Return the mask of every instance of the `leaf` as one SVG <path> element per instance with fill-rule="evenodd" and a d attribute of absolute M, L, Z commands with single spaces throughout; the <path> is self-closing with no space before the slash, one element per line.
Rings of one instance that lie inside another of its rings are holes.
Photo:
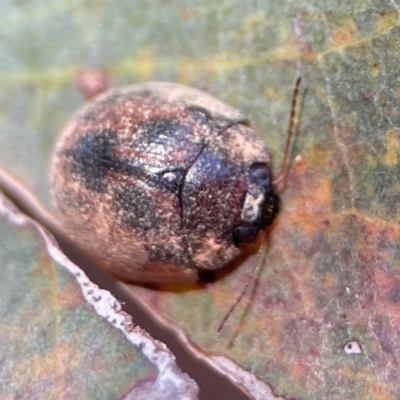
<path fill-rule="evenodd" d="M 0 349 L 0 398 L 53 399 L 118 399 L 164 399 L 168 396 L 181 399 L 196 398 L 196 384 L 178 370 L 174 358 L 165 345 L 153 339 L 139 327 L 135 327 L 127 314 L 121 311 L 121 306 L 111 294 L 91 283 L 84 273 L 64 256 L 55 244 L 54 239 L 37 224 L 16 210 L 0 192 L 0 257 L 2 264 L 0 275 L 2 286 L 0 293 Z"/>
<path fill-rule="evenodd" d="M 165 322 L 173 325 L 192 348 L 232 378 L 240 381 L 255 398 L 270 396 L 301 399 L 397 399 L 400 395 L 399 362 L 400 166 L 399 66 L 399 1 L 310 2 L 306 1 L 264 2 L 158 1 L 125 1 L 100 3 L 93 2 L 55 3 L 50 7 L 39 2 L 1 4 L 4 22 L 0 26 L 0 105 L 0 164 L 23 179 L 49 205 L 47 167 L 56 133 L 80 103 L 73 81 L 79 67 L 95 63 L 104 64 L 113 71 L 117 85 L 154 79 L 176 81 L 204 89 L 249 115 L 279 165 L 285 136 L 293 82 L 299 74 L 303 79 L 295 154 L 287 191 L 282 195 L 282 211 L 271 232 L 268 252 L 252 299 L 238 308 L 219 335 L 216 331 L 219 321 L 247 280 L 254 256 L 218 282 L 187 291 L 156 292 L 141 288 L 130 288 Z M 215 355 L 228 359 L 224 364 Z M 254 374 L 252 381 L 246 370 Z"/>

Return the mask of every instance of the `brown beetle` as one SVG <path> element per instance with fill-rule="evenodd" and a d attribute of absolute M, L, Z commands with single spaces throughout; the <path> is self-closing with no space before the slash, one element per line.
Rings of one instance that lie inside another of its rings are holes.
<path fill-rule="evenodd" d="M 272 223 L 279 209 L 279 199 L 275 191 L 270 165 L 270 159 L 262 141 L 241 113 L 204 92 L 177 84 L 151 82 L 110 90 L 85 104 L 65 129 L 58 143 L 52 165 L 52 179 L 53 197 L 67 232 L 81 247 L 94 255 L 104 268 L 122 279 L 139 282 L 162 282 L 197 281 L 200 272 L 220 269 L 240 254 L 240 243 L 254 241 L 259 231 Z M 284 181 L 286 174 L 287 144 L 282 174 Z M 294 105 L 290 122 L 293 128 Z"/>

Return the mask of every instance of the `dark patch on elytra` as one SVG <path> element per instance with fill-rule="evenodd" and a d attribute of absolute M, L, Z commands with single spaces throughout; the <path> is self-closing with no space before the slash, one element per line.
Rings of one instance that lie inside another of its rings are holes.
<path fill-rule="evenodd" d="M 79 175 L 86 188 L 98 192 L 102 192 L 106 189 L 107 183 L 106 173 L 111 170 L 118 169 L 118 160 L 113 154 L 113 150 L 118 144 L 118 136 L 117 132 L 107 129 L 100 131 L 92 131 L 79 138 L 74 148 L 66 152 L 71 156 L 70 167 L 72 173 Z"/>
<path fill-rule="evenodd" d="M 216 187 L 224 186 L 225 182 L 231 178 L 232 172 L 236 169 L 236 165 L 228 159 L 223 157 L 222 155 L 210 150 L 209 151 L 204 145 L 202 150 L 193 164 L 191 168 L 196 168 L 198 178 L 196 182 L 192 182 L 192 184 L 201 184 L 210 180 L 213 184 L 210 186 L 218 186 Z"/>
<path fill-rule="evenodd" d="M 160 222 L 160 216 L 155 210 L 155 206 L 153 197 L 145 194 L 143 190 L 136 189 L 130 185 L 120 185 L 115 192 L 113 201 L 114 207 L 117 212 L 121 212 L 122 221 L 131 227 L 140 230 L 146 230 L 159 228 Z"/>
<path fill-rule="evenodd" d="M 146 250 L 148 251 L 150 261 L 157 261 L 161 260 L 172 263 L 177 261 L 177 255 L 176 248 L 174 252 L 169 246 L 159 243 L 155 243 L 150 246 L 147 246 Z"/>
<path fill-rule="evenodd" d="M 178 140 L 186 141 L 188 137 L 192 136 L 193 128 L 188 124 L 183 122 L 177 118 L 165 118 L 160 117 L 160 118 L 148 121 L 141 121 L 136 129 L 140 129 L 142 131 L 140 138 L 141 143 L 150 144 L 156 143 L 168 146 L 168 142 L 174 143 Z"/>

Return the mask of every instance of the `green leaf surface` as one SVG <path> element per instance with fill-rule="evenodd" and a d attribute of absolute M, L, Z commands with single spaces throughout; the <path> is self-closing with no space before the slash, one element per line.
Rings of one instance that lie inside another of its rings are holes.
<path fill-rule="evenodd" d="M 220 334 L 216 333 L 217 324 L 248 278 L 254 258 L 250 258 L 232 273 L 215 283 L 188 291 L 156 292 L 141 288 L 131 288 L 163 319 L 187 336 L 198 352 L 226 357 L 270 388 L 275 395 L 295 399 L 400 399 L 399 369 L 400 355 L 400 120 L 399 107 L 400 85 L 400 5 L 398 1 L 241 1 L 137 1 L 100 2 L 84 1 L 47 3 L 41 1 L 1 3 L 0 49 L 0 165 L 26 182 L 49 208 L 48 166 L 57 133 L 81 102 L 75 86 L 75 77 L 79 68 L 92 64 L 102 64 L 110 69 L 117 84 L 154 80 L 176 81 L 206 90 L 248 114 L 279 165 L 284 143 L 293 83 L 298 74 L 303 77 L 295 155 L 287 189 L 282 198 L 282 211 L 270 235 L 269 247 L 254 296 L 240 305 Z M 247 387 L 254 397 L 263 398 L 258 390 Z"/>

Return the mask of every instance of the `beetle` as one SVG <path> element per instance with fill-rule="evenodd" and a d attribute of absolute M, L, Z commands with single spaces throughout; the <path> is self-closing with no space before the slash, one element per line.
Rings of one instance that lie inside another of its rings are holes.
<path fill-rule="evenodd" d="M 107 270 L 119 278 L 136 283 L 181 282 L 198 281 L 203 272 L 219 270 L 241 254 L 243 243 L 254 242 L 259 231 L 272 224 L 279 210 L 279 193 L 285 185 L 297 94 L 300 82 L 300 77 L 295 86 L 283 164 L 279 175 L 274 179 L 271 170 L 271 160 L 262 141 L 242 113 L 202 91 L 174 83 L 158 82 L 142 83 L 109 90 L 84 104 L 63 131 L 57 144 L 51 167 L 52 195 L 62 222 L 69 236 L 82 248 L 87 251 Z"/>

